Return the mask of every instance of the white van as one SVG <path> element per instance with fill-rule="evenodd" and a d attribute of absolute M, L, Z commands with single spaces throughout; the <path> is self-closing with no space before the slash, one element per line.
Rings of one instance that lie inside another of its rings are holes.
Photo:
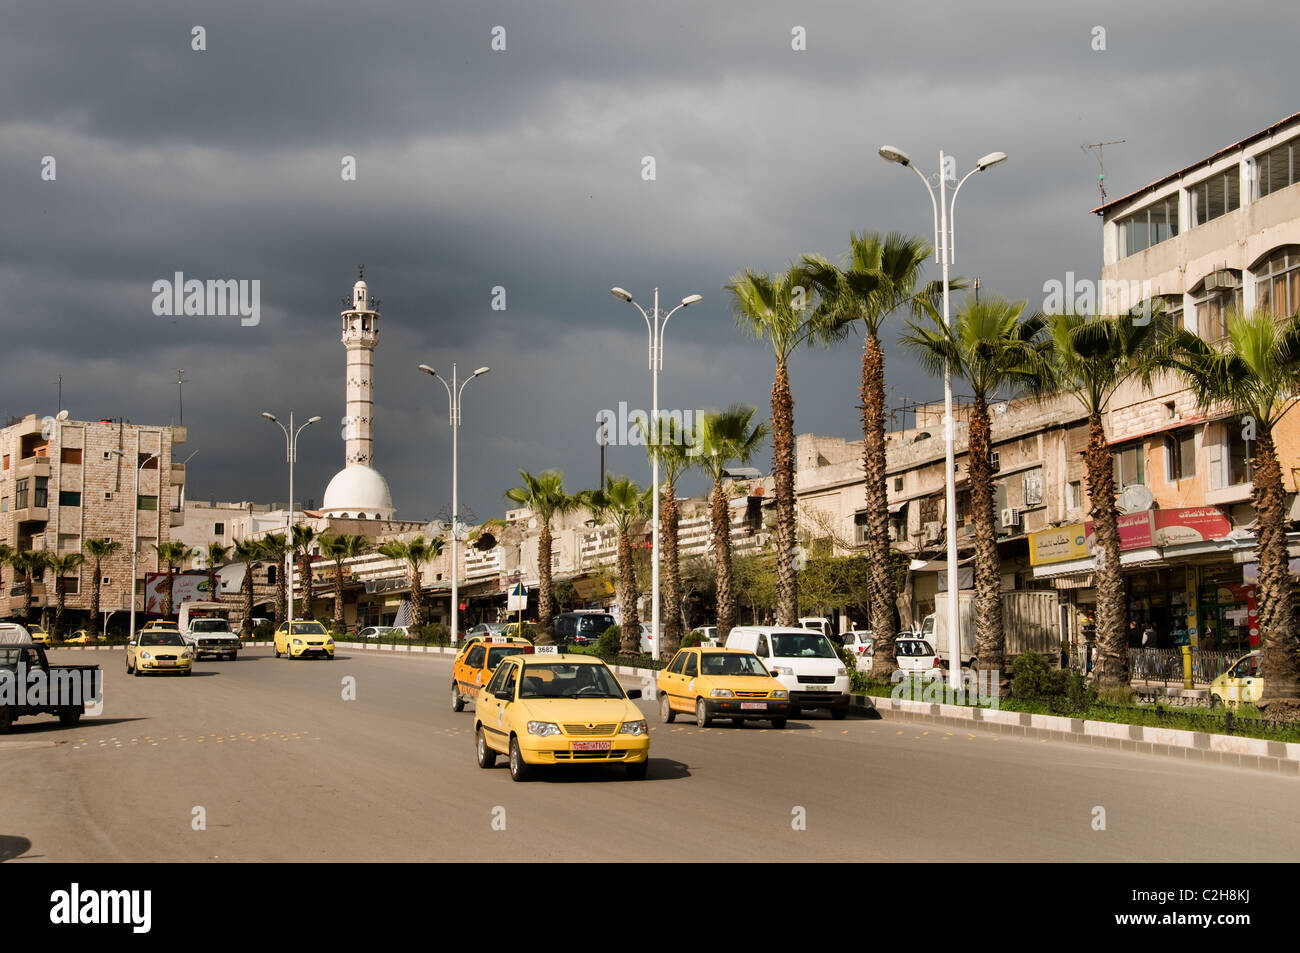
<path fill-rule="evenodd" d="M 731 629 L 725 647 L 745 649 L 754 653 L 790 692 L 791 718 L 801 709 L 827 708 L 836 720 L 847 716 L 850 698 L 850 682 L 847 669 L 831 639 L 821 632 L 803 628 L 768 626 L 742 626 Z"/>

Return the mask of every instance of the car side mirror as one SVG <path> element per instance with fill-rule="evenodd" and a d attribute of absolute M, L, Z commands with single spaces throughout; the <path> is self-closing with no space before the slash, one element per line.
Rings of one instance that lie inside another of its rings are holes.
<path fill-rule="evenodd" d="M 627 691 L 627 697 L 632 700 L 640 699 L 642 696 L 642 691 L 639 689 L 632 689 Z"/>
<path fill-rule="evenodd" d="M 511 701 L 513 693 L 508 690 L 499 690 L 494 693 L 494 697 L 500 700 L 507 701 Z"/>

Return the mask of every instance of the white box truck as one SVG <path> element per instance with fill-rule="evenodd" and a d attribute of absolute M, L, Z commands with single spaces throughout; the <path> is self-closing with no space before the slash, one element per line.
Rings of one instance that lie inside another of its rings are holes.
<path fill-rule="evenodd" d="M 1004 657 L 1008 665 L 1017 656 L 1031 651 L 1059 660 L 1060 646 L 1060 619 L 1057 593 L 1049 591 L 1015 590 L 1002 592 L 1002 604 L 1004 639 Z M 947 615 L 949 593 L 936 594 L 936 611 L 924 617 L 920 634 L 944 660 L 949 658 L 951 649 L 948 634 Z M 976 629 L 973 613 L 974 595 L 973 591 L 962 591 L 958 597 L 958 612 L 961 630 L 960 645 L 962 667 L 968 667 L 977 658 Z"/>

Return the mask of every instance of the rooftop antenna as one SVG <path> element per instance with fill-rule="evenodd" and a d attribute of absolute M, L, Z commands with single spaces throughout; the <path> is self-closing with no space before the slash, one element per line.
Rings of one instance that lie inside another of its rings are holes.
<path fill-rule="evenodd" d="M 1125 143 L 1127 139 L 1122 139 L 1088 144 L 1082 144 L 1081 149 L 1086 152 L 1095 149 L 1101 171 L 1098 177 L 1098 183 L 1103 205 L 1107 198 L 1107 194 L 1104 183 L 1105 179 L 1104 156 L 1104 146 Z"/>
<path fill-rule="evenodd" d="M 176 369 L 178 376 L 177 385 L 178 383 L 179 411 L 179 418 L 178 425 L 183 425 L 183 397 L 184 369 Z"/>

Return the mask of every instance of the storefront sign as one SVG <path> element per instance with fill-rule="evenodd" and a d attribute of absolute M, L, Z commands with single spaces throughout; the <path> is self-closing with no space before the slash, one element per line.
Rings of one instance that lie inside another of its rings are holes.
<path fill-rule="evenodd" d="M 1118 519 L 1119 542 L 1121 551 L 1153 547 L 1152 511 L 1120 515 Z M 1089 554 L 1095 549 L 1096 543 L 1094 522 L 1089 520 L 1086 524 L 1087 544 Z"/>
<path fill-rule="evenodd" d="M 1225 538 L 1232 528 L 1230 522 L 1217 507 L 1194 507 L 1154 511 L 1155 545 L 1174 545 L 1207 541 Z"/>
<path fill-rule="evenodd" d="M 1118 519 L 1119 544 L 1122 552 L 1161 546 L 1224 539 L 1232 528 L 1229 520 L 1215 507 L 1190 507 L 1164 510 L 1154 510 L 1120 515 Z M 1035 566 L 1086 558 L 1092 554 L 1096 546 L 1095 522 L 1087 521 L 1029 534 L 1030 563 Z"/>
<path fill-rule="evenodd" d="M 1085 544 L 1086 536 L 1084 523 L 1076 523 L 1028 534 L 1030 558 L 1030 564 L 1036 566 L 1086 558 L 1089 554 Z"/>

